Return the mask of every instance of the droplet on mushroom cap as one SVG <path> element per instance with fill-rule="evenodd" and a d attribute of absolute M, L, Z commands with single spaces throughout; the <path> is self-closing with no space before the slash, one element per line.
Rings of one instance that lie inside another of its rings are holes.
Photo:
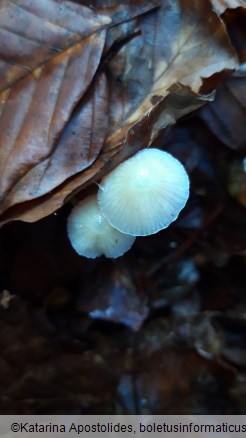
<path fill-rule="evenodd" d="M 143 236 L 153 234 L 167 227 L 175 220 L 187 201 L 189 194 L 189 178 L 183 166 L 178 160 L 168 153 L 158 149 L 143 149 L 135 155 L 122 163 L 118 166 L 102 180 L 98 194 L 98 201 L 100 209 L 111 225 L 120 231 L 135 236 Z"/>
<path fill-rule="evenodd" d="M 89 258 L 95 258 L 104 255 L 109 258 L 116 258 L 122 255 L 130 249 L 136 238 L 134 237 L 123 233 L 112 227 L 102 213 L 98 206 L 97 197 L 95 196 L 89 196 L 77 204 L 73 209 L 68 217 L 67 228 L 69 238 L 74 249 L 80 255 Z"/>

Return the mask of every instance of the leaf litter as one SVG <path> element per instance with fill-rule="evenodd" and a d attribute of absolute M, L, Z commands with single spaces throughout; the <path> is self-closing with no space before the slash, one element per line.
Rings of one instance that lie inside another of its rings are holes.
<path fill-rule="evenodd" d="M 6 15 L 3 27 L 10 33 L 11 61 L 17 63 L 30 69 L 32 73 L 22 72 L 11 76 L 12 64 L 3 68 L 3 80 L 7 80 L 2 96 L 2 113 L 0 121 L 4 127 L 1 131 L 1 213 L 18 204 L 17 212 L 8 216 L 12 219 L 36 220 L 45 216 L 61 206 L 67 197 L 67 190 L 60 189 L 59 200 L 54 191 L 55 203 L 49 195 L 51 202 L 47 209 L 42 197 L 74 177 L 75 189 L 84 185 L 86 168 L 88 179 L 96 179 L 92 163 L 100 158 L 100 152 L 110 149 L 119 162 L 117 147 L 122 150 L 122 159 L 129 156 L 142 147 L 136 138 L 138 145 L 135 150 L 126 150 L 128 131 L 137 132 L 143 117 L 162 106 L 162 100 L 170 94 L 170 88 L 179 82 L 197 94 L 203 84 L 203 92 L 210 90 L 205 81 L 216 73 L 235 69 L 237 65 L 236 55 L 221 21 L 207 1 L 201 9 L 199 1 L 192 6 L 188 0 L 184 3 L 163 1 L 158 9 L 153 2 L 130 6 L 123 15 L 121 6 L 114 22 L 116 28 L 123 21 L 134 21 L 140 30 L 140 34 L 127 41 L 119 51 L 114 47 L 115 52 L 108 65 L 103 62 L 107 48 L 105 40 L 111 20 L 106 8 L 103 15 L 84 6 L 68 2 L 62 4 L 49 0 L 38 6 L 33 2 L 20 1 L 2 5 Z M 173 123 L 186 112 L 194 110 L 185 102 L 171 119 L 147 128 L 154 131 L 151 137 L 151 142 L 158 132 Z M 21 55 L 17 35 L 23 35 L 22 52 L 27 45 L 25 54 Z M 40 206 L 38 216 L 36 200 L 32 218 L 32 200 L 40 197 Z M 33 15 L 37 23 L 25 30 Z M 17 31 L 13 32 L 13 17 L 19 22 Z M 73 126 L 80 124 L 84 127 L 74 134 Z M 121 57 L 121 71 L 114 71 Z M 49 47 L 57 47 L 59 51 L 54 53 Z M 22 202 L 24 216 L 20 216 L 18 212 L 22 210 Z M 105 118 L 109 112 L 109 125 Z M 34 33 L 38 43 L 33 43 Z M 157 117 L 162 118 L 162 109 Z M 211 18 L 203 22 L 205 16 Z M 79 155 L 83 159 L 77 163 Z M 2 53 L 4 64 L 6 56 Z M 104 73 L 100 69 L 101 61 Z M 194 101 L 200 97 L 194 95 Z M 59 31 L 61 34 L 57 45 Z M 112 117 L 113 112 L 119 116 Z M 175 24 L 171 29 L 170 22 Z M 119 38 L 117 31 L 114 36 Z"/>

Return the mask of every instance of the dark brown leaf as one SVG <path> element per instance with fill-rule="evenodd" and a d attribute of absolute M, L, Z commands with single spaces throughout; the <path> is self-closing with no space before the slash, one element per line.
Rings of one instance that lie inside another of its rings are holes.
<path fill-rule="evenodd" d="M 102 15 L 98 15 L 93 11 L 85 6 L 77 5 L 70 1 L 65 0 L 61 3 L 53 0 L 43 0 L 40 2 L 25 0 L 2 0 L 1 4 L 0 25 L 0 36 L 1 40 L 0 59 L 1 60 L 0 91 L 10 87 L 18 80 L 30 74 L 30 72 L 42 66 L 55 57 L 61 52 L 65 51 L 79 43 L 90 35 L 111 22 L 110 18 Z M 67 63 L 69 60 L 69 52 L 67 55 Z"/>
<path fill-rule="evenodd" d="M 86 91 L 92 80 L 99 63 L 104 45 L 105 37 L 105 30 L 95 34 L 95 31 L 110 21 L 107 17 L 98 17 L 88 9 L 65 2 L 62 6 L 51 0 L 47 0 L 39 4 L 22 0 L 2 5 L 4 21 L 0 26 L 3 32 L 2 41 L 3 51 L 6 46 L 12 60 L 19 65 L 28 65 L 28 70 L 22 68 L 22 74 L 16 76 L 11 80 L 12 88 L 7 88 L 1 93 L 0 140 L 1 192 L 0 197 L 2 201 L 6 198 L 8 191 L 36 164 L 42 161 L 51 154 L 60 133 L 76 104 Z M 10 77 L 12 65 L 7 62 L 0 78 Z M 56 47 L 59 40 L 59 50 L 51 51 L 50 47 Z M 25 56 L 21 56 L 22 50 L 26 50 Z M 6 31 L 8 36 L 8 40 L 4 40 Z M 5 52 L 0 54 L 5 60 Z M 12 27 L 18 22 L 17 29 Z"/>
<path fill-rule="evenodd" d="M 225 144 L 231 148 L 245 150 L 246 146 L 246 131 L 245 127 L 246 107 L 246 78 L 242 78 L 230 78 L 223 84 L 219 86 L 214 102 L 208 104 L 201 112 L 201 116 L 215 135 Z"/>
<path fill-rule="evenodd" d="M 1 180 L 1 200 L 5 198 L 8 192 L 33 166 L 52 154 L 53 146 L 64 125 L 67 121 L 75 105 L 85 92 L 92 79 L 100 59 L 104 43 L 105 33 L 91 35 L 88 40 L 81 43 L 50 61 L 46 65 L 20 81 L 13 89 L 6 90 L 2 95 L 2 111 L 0 120 L 1 144 L 0 152 Z M 81 76 L 77 75 L 80 70 Z"/>
<path fill-rule="evenodd" d="M 241 69 L 245 76 L 245 72 L 246 54 L 246 43 L 245 45 L 246 37 L 246 2 L 245 4 L 245 8 L 227 9 L 223 15 L 222 14 L 222 18 L 226 25 L 230 38 L 237 53 L 240 63 L 242 64 Z M 241 74 L 238 71 L 237 74 Z"/>
<path fill-rule="evenodd" d="M 99 76 L 86 96 L 82 99 L 92 81 L 99 64 L 104 46 L 106 33 L 102 28 L 111 23 L 111 18 L 102 14 L 98 14 L 86 7 L 67 1 L 60 4 L 53 0 L 46 0 L 40 4 L 23 0 L 3 2 L 3 13 L 0 20 L 0 30 L 2 30 L 2 51 L 0 57 L 3 61 L 0 77 L 3 91 L 0 96 L 0 157 L 1 185 L 0 196 L 1 212 L 13 204 L 26 201 L 47 193 L 66 179 L 88 167 L 96 158 L 102 146 L 107 129 L 107 84 L 103 75 Z M 113 14 L 114 21 L 128 19 L 153 7 L 149 2 L 145 1 L 128 8 L 114 7 Z M 60 137 L 61 132 L 71 116 L 70 123 Z M 80 104 L 71 117 L 72 112 L 80 100 Z M 13 64 L 19 67 L 13 69 Z"/>
<path fill-rule="evenodd" d="M 167 95 L 169 87 L 177 82 L 190 86 L 193 92 L 198 92 L 202 86 L 204 92 L 211 88 L 206 88 L 206 79 L 217 73 L 234 69 L 238 66 L 235 52 L 231 45 L 222 22 L 212 8 L 209 2 L 204 2 L 189 0 L 181 2 L 177 0 L 161 0 L 161 8 L 145 16 L 139 24 L 141 35 L 137 35 L 122 48 L 109 65 L 111 77 L 110 85 L 112 130 L 122 128 L 124 130 L 126 124 L 131 124 L 139 119 L 160 99 Z M 218 74 L 217 83 L 221 79 Z"/>
<path fill-rule="evenodd" d="M 5 209 L 12 205 L 38 197 L 50 191 L 66 180 L 68 176 L 72 176 L 88 167 L 96 158 L 103 144 L 105 137 L 108 123 L 107 116 L 107 84 L 103 75 L 97 77 L 93 85 L 83 100 L 81 105 L 72 116 L 69 123 L 63 131 L 57 143 L 55 148 L 50 154 L 48 158 L 44 159 L 35 166 L 20 179 L 9 193 L 6 201 L 2 203 L 2 209 Z"/>
<path fill-rule="evenodd" d="M 95 31 L 95 26 L 101 29 L 103 13 L 96 14 L 89 32 L 88 27 L 90 10 L 78 15 L 87 18 L 86 37 L 75 34 L 76 43 L 67 48 L 62 47 L 63 52 L 52 59 L 44 52 L 41 57 L 46 63 L 17 83 L 13 90 L 5 90 L 1 101 L 3 106 L 2 120 L 5 127 L 3 132 L 1 187 L 2 213 L 16 204 L 3 218 L 3 223 L 11 218 L 29 220 L 36 220 L 56 210 L 76 191 L 97 180 L 116 165 L 143 147 L 149 147 L 161 130 L 175 123 L 177 119 L 202 105 L 208 99 L 197 95 L 200 88 L 206 89 L 206 80 L 215 74 L 234 69 L 237 65 L 236 56 L 221 21 L 208 2 L 169 0 L 162 0 L 161 7 L 140 17 L 139 16 L 151 8 L 151 4 L 144 0 L 140 4 L 110 5 L 108 13 L 116 25 L 133 17 L 138 17 L 131 24 L 119 25 L 115 34 L 108 32 L 106 47 L 109 51 L 103 59 L 109 85 L 109 112 L 107 108 L 107 85 L 101 72 L 91 85 L 102 55 L 105 39 L 105 30 Z M 117 41 L 123 47 L 118 51 L 114 45 L 119 38 L 119 29 L 123 31 L 123 42 Z M 43 13 L 35 3 L 31 2 L 27 8 L 34 8 L 35 16 Z M 46 10 L 44 14 L 44 30 L 49 22 Z M 16 109 L 13 123 L 10 117 L 14 105 Z M 69 7 L 76 11 L 81 7 L 71 3 Z M 109 114 L 109 133 L 107 137 L 107 114 Z M 179 82 L 179 90 L 170 87 Z M 50 6 L 54 6 L 52 0 L 46 0 Z M 103 24 L 110 21 L 107 15 Z M 28 12 L 22 8 L 22 15 Z M 63 26 L 67 23 L 64 15 Z M 23 3 L 27 0 L 16 0 Z M 39 201 L 32 200 L 39 197 Z"/>
<path fill-rule="evenodd" d="M 16 205 L 8 210 L 2 217 L 0 223 L 2 225 L 10 221 L 18 219 L 29 222 L 33 222 L 52 213 L 59 208 L 76 193 L 93 182 L 98 181 L 118 164 L 128 158 L 139 150 L 148 147 L 154 140 L 161 130 L 175 123 L 177 119 L 198 108 L 208 101 L 213 99 L 213 95 L 204 96 L 193 93 L 189 88 L 179 85 L 170 90 L 170 94 L 165 97 L 148 112 L 126 132 L 126 138 L 117 137 L 118 133 L 110 138 L 105 143 L 96 161 L 87 169 L 65 182 L 50 193 L 40 198 L 27 202 Z"/>

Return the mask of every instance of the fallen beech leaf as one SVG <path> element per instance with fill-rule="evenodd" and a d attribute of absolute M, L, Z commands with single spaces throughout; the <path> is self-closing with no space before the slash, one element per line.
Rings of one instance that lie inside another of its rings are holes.
<path fill-rule="evenodd" d="M 35 198 L 39 197 L 52 190 L 71 176 L 87 168 L 96 158 L 104 142 L 108 124 L 107 113 L 107 84 L 104 75 L 99 75 L 80 105 L 75 112 L 68 123 L 58 141 L 55 148 L 46 159 L 42 160 L 21 178 L 9 193 L 5 202 L 3 202 L 1 207 L 5 210 L 12 205 Z"/>
<path fill-rule="evenodd" d="M 12 58 L 20 65 L 27 64 L 29 69 L 37 67 L 33 72 L 27 75 L 25 70 L 25 77 L 18 81 L 14 86 L 3 91 L 0 97 L 1 103 L 0 128 L 0 163 L 1 185 L 0 200 L 4 201 L 8 192 L 33 165 L 37 164 L 51 154 L 53 146 L 76 104 L 85 92 L 92 80 L 99 63 L 104 45 L 105 37 L 105 30 L 98 33 L 92 33 L 104 24 L 109 22 L 108 18 L 94 16 L 91 11 L 86 8 L 77 6 L 66 2 L 61 6 L 52 0 L 46 0 L 40 3 L 17 0 L 17 3 L 9 2 L 7 7 L 3 9 L 1 20 L 5 19 L 4 23 L 0 23 L 0 30 L 4 28 L 2 47 L 7 46 Z M 51 58 L 51 52 L 47 53 L 47 46 L 56 47 L 57 43 L 61 53 Z M 5 70 L 0 78 L 8 77 L 12 70 Z M 18 24 L 17 30 L 13 30 L 13 16 Z M 6 27 L 8 31 L 8 44 L 4 41 Z M 24 58 L 20 55 L 27 46 L 27 52 Z M 18 37 L 19 33 L 24 34 L 25 44 L 22 38 Z M 32 45 L 34 41 L 41 39 L 38 44 Z M 45 34 L 44 41 L 40 38 Z M 1 58 L 6 54 L 0 53 Z M 30 20 L 30 27 L 26 26 Z M 15 76 L 15 80 L 20 78 Z"/>
<path fill-rule="evenodd" d="M 109 63 L 110 79 L 110 124 L 112 135 L 107 139 L 106 147 L 110 148 L 122 142 L 126 132 L 158 102 L 169 93 L 170 86 L 176 81 L 189 85 L 193 91 L 197 92 L 201 86 L 205 89 L 206 79 L 219 72 L 223 76 L 225 70 L 234 69 L 237 65 L 236 55 L 225 32 L 224 25 L 212 9 L 209 3 L 192 2 L 188 0 L 184 2 L 163 0 L 161 8 L 151 14 L 146 15 L 139 24 L 142 30 L 141 35 L 137 35 L 125 45 Z M 142 137 L 142 148 L 146 142 Z M 218 74 L 217 83 L 220 76 Z"/>
<path fill-rule="evenodd" d="M 216 97 L 214 101 L 202 109 L 201 114 L 202 119 L 205 121 L 213 133 L 225 144 L 231 148 L 245 150 L 246 144 L 245 118 L 246 114 L 246 78 L 242 78 L 229 78 L 225 83 L 220 85 L 216 94 Z"/>
<path fill-rule="evenodd" d="M 179 85 L 174 87 L 170 90 L 170 94 L 165 97 L 158 103 L 126 132 L 126 137 L 116 146 L 106 142 L 101 151 L 98 157 L 90 167 L 66 181 L 51 192 L 37 199 L 15 205 L 7 210 L 1 217 L 0 222 L 0 226 L 17 219 L 27 222 L 34 222 L 52 213 L 62 206 L 64 202 L 68 201 L 72 196 L 92 183 L 99 180 L 117 165 L 135 153 L 140 149 L 149 147 L 161 130 L 175 123 L 177 119 L 202 106 L 204 103 L 213 99 L 213 94 L 207 96 L 197 95 L 187 87 Z"/>
<path fill-rule="evenodd" d="M 70 1 L 66 0 L 59 2 L 52 0 L 43 0 L 38 2 L 34 0 L 2 0 L 0 7 L 0 36 L 1 40 L 0 55 L 1 64 L 0 86 L 0 90 L 6 89 L 18 80 L 26 76 L 38 67 L 43 66 L 49 60 L 54 58 L 58 54 L 75 45 L 99 29 L 108 24 L 112 21 L 107 16 L 99 15 L 82 5 L 77 5 Z"/>
<path fill-rule="evenodd" d="M 36 164 L 43 160 L 52 153 L 53 145 L 69 117 L 74 106 L 85 92 L 93 77 L 99 62 L 104 43 L 105 34 L 103 32 L 98 35 L 94 34 L 80 44 L 51 60 L 46 65 L 20 81 L 13 89 L 3 92 L 4 103 L 0 120 L 0 140 L 1 144 L 0 153 L 1 195 L 0 199 L 4 200 L 9 190 Z M 80 70 L 81 76 L 77 75 Z"/>
<path fill-rule="evenodd" d="M 125 130 L 125 123 L 130 124 L 136 121 L 160 99 L 168 94 L 168 87 L 177 82 L 190 86 L 194 92 L 199 92 L 200 88 L 205 92 L 209 90 L 206 86 L 206 79 L 225 70 L 233 70 L 238 66 L 236 54 L 225 31 L 223 23 L 213 10 L 210 2 L 204 2 L 189 0 L 182 1 L 178 0 L 161 0 L 161 8 L 145 16 L 140 23 L 141 35 L 130 41 L 128 45 L 124 46 L 109 66 L 112 77 L 115 81 L 114 85 L 111 81 L 112 108 L 111 122 L 112 131 L 122 125 Z M 119 131 L 115 136 L 119 137 L 122 135 Z M 218 74 L 217 84 L 220 78 Z"/>
<path fill-rule="evenodd" d="M 102 28 L 112 22 L 109 17 L 68 1 L 59 4 L 54 0 L 44 0 L 40 3 L 24 0 L 3 2 L 0 23 L 0 34 L 2 45 L 0 51 L 1 67 L 0 78 L 3 91 L 0 95 L 0 163 L 1 186 L 0 193 L 1 212 L 16 202 L 23 202 L 48 192 L 68 178 L 87 167 L 94 161 L 102 146 L 107 126 L 107 86 L 101 74 L 88 94 L 82 99 L 92 81 L 99 64 L 104 46 L 106 33 Z M 121 11 L 121 7 L 111 10 L 114 21 L 128 19 L 154 6 L 145 0 L 135 5 Z M 62 130 L 71 116 L 70 123 L 60 137 Z M 80 100 L 80 106 L 71 117 L 73 111 Z M 8 197 L 9 191 L 14 195 Z"/>
<path fill-rule="evenodd" d="M 121 25 L 113 36 L 112 28 L 107 34 L 107 54 L 105 50 L 101 69 L 105 67 L 109 88 L 109 112 L 107 108 L 107 85 L 100 69 L 94 79 L 102 54 L 106 31 L 102 29 L 88 36 L 45 63 L 44 67 L 37 69 L 16 84 L 15 89 L 4 91 L 2 98 L 4 124 L 1 179 L 2 199 L 1 213 L 10 209 L 2 219 L 2 223 L 11 218 L 31 221 L 36 220 L 54 211 L 75 192 L 99 178 L 117 164 L 140 149 L 149 146 L 162 129 L 174 123 L 180 117 L 204 104 L 207 99 L 196 94 L 202 86 L 206 91 L 206 79 L 215 74 L 233 69 L 237 66 L 236 56 L 221 21 L 207 0 L 201 5 L 199 1 L 161 0 L 161 8 L 137 18 L 131 25 Z M 116 24 L 146 12 L 150 5 L 144 0 L 138 8 L 137 4 L 111 8 L 111 14 Z M 68 75 L 60 73 L 58 82 L 56 72 L 64 71 L 63 66 L 72 50 L 74 65 L 81 63 L 79 68 Z M 117 40 L 119 29 L 128 28 L 123 37 L 129 34 L 129 38 L 118 53 L 114 54 L 114 44 Z M 18 128 L 13 129 L 9 119 L 11 102 L 16 108 L 14 121 Z M 78 73 L 82 67 L 87 65 L 88 59 L 92 62 L 80 77 Z M 181 84 L 178 92 L 170 89 L 177 81 Z M 108 113 L 110 131 L 106 138 Z M 56 87 L 59 100 L 52 95 Z M 73 130 L 76 124 L 77 134 L 73 138 Z M 35 2 L 31 2 L 30 7 L 38 8 Z M 70 96 L 69 91 L 77 83 Z M 25 4 L 26 0 L 15 0 Z M 113 58 L 109 61 L 110 50 Z M 37 105 L 33 105 L 34 95 Z M 50 124 L 48 135 L 46 126 Z M 31 201 L 39 196 L 39 201 Z M 53 4 L 54 0 L 45 0 Z M 88 129 L 83 133 L 84 125 Z M 78 55 L 76 50 L 83 52 Z"/>

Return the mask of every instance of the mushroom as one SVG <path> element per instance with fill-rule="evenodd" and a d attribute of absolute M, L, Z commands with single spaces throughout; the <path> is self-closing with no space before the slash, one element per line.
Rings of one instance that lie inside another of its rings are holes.
<path fill-rule="evenodd" d="M 96 195 L 86 198 L 77 204 L 72 210 L 68 218 L 67 227 L 68 235 L 71 243 L 75 251 L 80 255 L 89 258 L 95 258 L 104 255 L 109 258 L 116 258 L 122 255 L 130 249 L 136 238 L 134 237 L 123 233 L 112 227 L 99 209 Z"/>
<path fill-rule="evenodd" d="M 182 164 L 170 154 L 159 149 L 152 148 L 148 149 L 143 149 L 119 165 L 101 181 L 98 196 L 98 202 L 102 213 L 113 227 L 124 233 L 134 236 L 143 236 L 154 234 L 167 227 L 176 219 L 186 203 L 189 195 L 189 178 Z"/>

